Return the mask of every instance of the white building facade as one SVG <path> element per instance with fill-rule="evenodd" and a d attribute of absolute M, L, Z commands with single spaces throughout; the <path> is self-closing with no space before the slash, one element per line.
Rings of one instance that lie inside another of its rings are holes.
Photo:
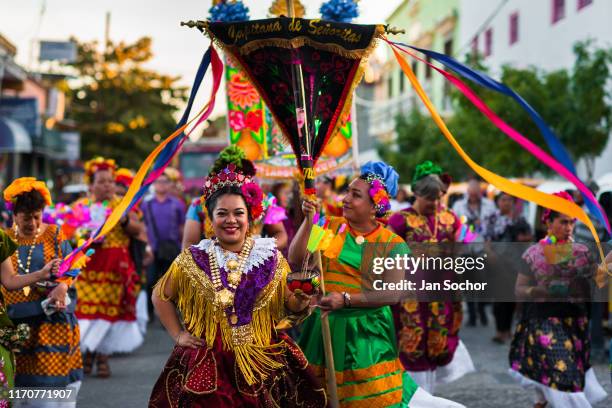
<path fill-rule="evenodd" d="M 612 46 L 612 0 L 460 0 L 459 5 L 459 36 L 463 54 L 475 48 L 485 57 L 484 63 L 488 66 L 493 77 L 498 79 L 502 65 L 509 64 L 517 68 L 525 68 L 532 66 L 545 71 L 550 71 L 564 68 L 571 69 L 574 63 L 573 45 L 577 42 L 592 38 L 598 46 Z M 612 141 L 607 146 L 595 164 L 595 179 L 606 173 L 612 172 Z M 584 177 L 584 171 L 579 164 L 578 170 Z"/>

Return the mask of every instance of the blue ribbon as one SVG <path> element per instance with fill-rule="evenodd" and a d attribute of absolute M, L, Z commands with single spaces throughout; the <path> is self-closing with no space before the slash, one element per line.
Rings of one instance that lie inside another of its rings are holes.
<path fill-rule="evenodd" d="M 451 57 L 437 52 L 397 42 L 391 43 L 414 49 L 428 56 L 438 62 L 451 69 L 461 76 L 481 86 L 513 98 L 527 112 L 538 128 L 545 139 L 546 143 L 555 159 L 575 175 L 577 175 L 575 167 L 571 158 L 564 146 L 536 110 L 531 107 L 522 97 L 506 85 L 495 80 L 485 74 L 460 63 Z M 603 224 L 610 234 L 606 215 L 602 213 L 597 203 L 584 196 L 586 205 L 590 213 L 595 215 L 599 221 Z"/>
<path fill-rule="evenodd" d="M 175 129 L 175 130 L 187 123 L 198 91 L 209 66 L 211 61 L 211 48 L 209 47 L 203 56 L 194 80 L 189 98 L 184 112 Z M 152 167 L 152 169 L 158 169 L 163 166 L 172 159 L 178 147 L 185 135 L 183 134 L 182 136 L 175 139 L 166 146 L 159 154 Z M 147 192 L 152 182 L 145 182 L 141 187 L 134 197 L 128 209 L 133 207 Z"/>

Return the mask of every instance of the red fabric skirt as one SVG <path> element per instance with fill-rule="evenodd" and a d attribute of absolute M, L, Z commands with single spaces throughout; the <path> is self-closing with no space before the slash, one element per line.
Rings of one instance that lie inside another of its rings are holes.
<path fill-rule="evenodd" d="M 149 407 L 160 408 L 190 407 L 194 408 L 215 407 L 287 407 L 320 408 L 328 406 L 324 388 L 309 366 L 304 354 L 288 335 L 280 333 L 272 343 L 284 342 L 284 352 L 274 356 L 275 360 L 282 363 L 284 367 L 271 373 L 264 382 L 249 387 L 235 363 L 234 352 L 223 350 L 220 336 L 218 336 L 212 349 L 202 347 L 195 349 L 176 346 L 154 387 L 149 402 Z"/>

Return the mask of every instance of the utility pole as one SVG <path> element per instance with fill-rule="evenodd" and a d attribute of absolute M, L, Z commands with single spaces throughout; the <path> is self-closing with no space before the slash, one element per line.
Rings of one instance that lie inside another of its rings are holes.
<path fill-rule="evenodd" d="M 111 15 L 110 11 L 107 11 L 105 15 L 105 32 L 104 37 L 103 52 L 103 56 L 105 56 L 106 52 L 107 52 L 110 40 L 110 25 Z"/>

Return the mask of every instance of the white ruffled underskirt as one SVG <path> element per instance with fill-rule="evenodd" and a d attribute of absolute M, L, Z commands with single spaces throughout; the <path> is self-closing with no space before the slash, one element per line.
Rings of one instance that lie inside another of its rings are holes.
<path fill-rule="evenodd" d="M 523 388 L 535 390 L 539 396 L 535 402 L 544 402 L 542 399 L 546 400 L 552 408 L 588 408 L 606 398 L 607 394 L 598 381 L 594 371 L 591 367 L 585 374 L 585 386 L 583 392 L 565 392 L 553 389 L 531 379 L 514 370 L 509 369 L 510 376 L 517 381 Z"/>
<path fill-rule="evenodd" d="M 124 321 L 110 322 L 106 320 L 98 319 L 93 320 L 85 319 L 79 320 L 81 336 L 81 350 L 84 352 L 95 352 L 107 355 L 118 353 L 128 353 L 132 352 L 140 346 L 144 340 L 144 336 L 140 329 L 137 321 Z"/>
<path fill-rule="evenodd" d="M 429 393 L 434 394 L 436 386 L 452 382 L 471 372 L 475 372 L 475 367 L 470 355 L 464 343 L 460 340 L 452 360 L 449 364 L 439 367 L 435 370 L 421 371 L 415 372 L 409 371 L 409 374 L 419 386 Z"/>
<path fill-rule="evenodd" d="M 140 331 L 143 336 L 146 334 L 147 326 L 149 319 L 147 299 L 147 294 L 146 290 L 142 290 L 139 294 L 137 299 L 136 306 L 136 318 L 138 325 Z"/>
<path fill-rule="evenodd" d="M 411 398 L 407 405 L 408 408 L 465 408 L 465 406 L 461 404 L 442 398 L 433 396 L 425 390 L 419 386 Z M 408 373 L 404 371 L 404 375 L 408 375 Z"/>

